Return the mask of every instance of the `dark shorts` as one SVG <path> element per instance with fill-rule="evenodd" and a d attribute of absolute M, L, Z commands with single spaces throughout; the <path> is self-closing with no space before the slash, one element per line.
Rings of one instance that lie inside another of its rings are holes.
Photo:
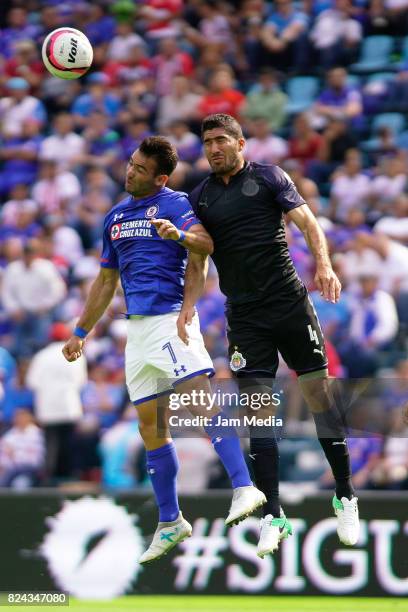
<path fill-rule="evenodd" d="M 322 331 L 314 308 L 308 293 L 288 308 L 288 312 L 278 317 L 274 316 L 273 312 L 266 302 L 254 305 L 243 312 L 233 308 L 227 309 L 227 333 L 229 344 L 230 367 L 237 376 L 275 377 L 279 363 L 278 351 L 289 367 L 299 375 L 327 368 L 327 359 Z"/>

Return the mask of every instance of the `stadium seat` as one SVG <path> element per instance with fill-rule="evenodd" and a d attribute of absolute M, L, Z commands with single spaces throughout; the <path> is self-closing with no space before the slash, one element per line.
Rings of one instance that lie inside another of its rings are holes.
<path fill-rule="evenodd" d="M 403 131 L 405 132 L 400 133 L 397 139 L 397 144 L 398 148 L 405 149 L 403 150 L 408 150 L 408 131 Z"/>
<path fill-rule="evenodd" d="M 406 36 L 403 40 L 402 47 L 402 51 L 401 60 L 402 64 L 406 64 L 408 61 L 408 36 Z"/>
<path fill-rule="evenodd" d="M 287 113 L 294 114 L 304 111 L 312 105 L 317 96 L 319 88 L 319 81 L 317 77 L 309 76 L 301 76 L 290 78 L 287 83 L 287 91 L 289 98 L 289 102 L 287 106 Z"/>
<path fill-rule="evenodd" d="M 392 69 L 390 62 L 390 55 L 393 49 L 394 40 L 391 36 L 379 35 L 377 36 L 371 36 L 364 39 L 362 44 L 359 62 L 351 65 L 350 70 L 354 73 L 370 73 Z"/>
<path fill-rule="evenodd" d="M 395 72 L 375 72 L 368 77 L 367 82 L 367 83 L 378 82 L 384 82 L 390 80 L 395 76 Z"/>
<path fill-rule="evenodd" d="M 372 137 L 377 133 L 378 128 L 385 126 L 390 128 L 395 135 L 400 134 L 403 130 L 405 126 L 405 119 L 403 113 L 382 113 L 375 116 L 372 126 Z"/>

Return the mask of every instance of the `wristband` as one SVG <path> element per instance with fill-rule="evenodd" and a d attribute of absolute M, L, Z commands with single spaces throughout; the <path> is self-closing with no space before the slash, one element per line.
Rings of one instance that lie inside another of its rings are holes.
<path fill-rule="evenodd" d="M 178 243 L 180 243 L 184 241 L 186 237 L 186 235 L 184 231 L 183 230 L 179 230 L 180 236 L 176 241 Z"/>
<path fill-rule="evenodd" d="M 88 331 L 82 328 L 77 326 L 73 331 L 73 335 L 74 335 L 82 339 L 85 339 L 88 333 Z"/>

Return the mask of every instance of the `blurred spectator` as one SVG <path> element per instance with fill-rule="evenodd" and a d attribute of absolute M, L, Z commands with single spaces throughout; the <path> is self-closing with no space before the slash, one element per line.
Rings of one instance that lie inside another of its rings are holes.
<path fill-rule="evenodd" d="M 39 133 L 40 127 L 37 121 L 28 118 L 23 121 L 21 134 L 18 136 L 5 136 L 0 153 L 0 160 L 3 162 L 0 173 L 0 196 L 4 196 L 8 194 L 10 190 L 20 183 L 30 185 L 35 179 L 37 174 L 39 151 L 41 146 L 42 138 Z"/>
<path fill-rule="evenodd" d="M 35 201 L 40 208 L 43 214 L 61 213 L 67 210 L 72 202 L 81 195 L 81 186 L 76 176 L 71 172 L 65 171 L 59 172 L 58 162 L 53 158 L 42 161 L 40 172 L 39 180 L 33 185 L 32 194 Z"/>
<path fill-rule="evenodd" d="M 13 368 L 13 372 L 5 377 L 0 375 L 0 378 L 3 382 L 5 394 L 2 402 L 0 402 L 0 406 L 3 424 L 7 425 L 11 425 L 15 413 L 18 408 L 23 406 L 33 412 L 34 406 L 34 399 L 32 391 L 27 387 L 25 379 L 28 367 L 30 363 L 28 359 L 20 359 L 17 364 L 17 369 Z M 0 358 L 1 360 L 1 351 Z"/>
<path fill-rule="evenodd" d="M 386 112 L 399 112 L 404 113 L 408 112 L 408 61 L 404 61 L 396 75 L 392 78 L 388 79 L 385 84 L 385 95 L 382 99 L 383 101 L 381 111 Z"/>
<path fill-rule="evenodd" d="M 286 117 L 286 107 L 288 100 L 288 96 L 283 92 L 279 86 L 277 76 L 274 70 L 270 68 L 264 68 L 260 71 L 256 84 L 250 89 L 241 112 L 243 117 L 248 120 L 253 120 L 257 118 L 262 118 L 268 120 L 269 128 L 273 131 L 280 129 L 284 124 Z"/>
<path fill-rule="evenodd" d="M 347 73 L 345 69 L 341 67 L 335 67 L 328 71 L 327 76 L 327 87 L 320 95 L 313 108 L 315 127 L 324 127 L 330 119 L 338 119 L 350 121 L 355 128 L 361 125 L 362 107 L 361 96 L 357 89 L 347 84 Z"/>
<path fill-rule="evenodd" d="M 212 75 L 209 82 L 209 92 L 203 96 L 198 106 L 198 114 L 201 119 L 208 115 L 215 113 L 224 113 L 229 114 L 235 117 L 239 117 L 240 111 L 245 99 L 243 94 L 234 88 L 234 83 L 232 70 L 227 66 L 222 66 L 215 71 Z"/>
<path fill-rule="evenodd" d="M 381 212 L 387 208 L 380 205 L 389 203 L 402 194 L 407 186 L 406 163 L 399 155 L 395 157 L 385 157 L 381 162 L 377 175 L 373 180 L 371 184 L 371 199 Z"/>
<path fill-rule="evenodd" d="M 24 78 L 20 76 L 11 78 L 6 83 L 7 90 L 9 95 L 0 99 L 0 117 L 2 133 L 10 138 L 13 137 L 17 138 L 23 136 L 23 132 L 24 124 L 27 120 L 36 121 L 40 124 L 44 123 L 46 119 L 46 114 L 45 109 L 41 101 L 37 98 L 29 94 L 29 82 Z"/>
<path fill-rule="evenodd" d="M 176 147 L 180 162 L 194 163 L 199 157 L 202 149 L 201 140 L 197 135 L 191 132 L 186 122 L 182 120 L 175 120 L 168 127 L 167 133 L 169 141 Z"/>
<path fill-rule="evenodd" d="M 76 98 L 71 108 L 71 112 L 74 116 L 75 124 L 80 127 L 84 127 L 88 125 L 88 119 L 91 114 L 99 112 L 105 114 L 108 119 L 114 120 L 121 107 L 120 100 L 114 95 L 106 91 L 109 79 L 103 72 L 94 72 L 87 77 L 88 92 L 83 94 Z"/>
<path fill-rule="evenodd" d="M 398 317 L 395 303 L 391 295 L 378 288 L 379 280 L 376 270 L 361 272 L 359 277 L 360 291 L 351 305 L 350 341 L 342 346 L 340 352 L 343 362 L 348 369 L 348 375 L 352 378 L 360 378 L 374 374 L 379 365 L 377 352 L 387 348 L 396 335 L 398 327 Z"/>
<path fill-rule="evenodd" d="M 294 3 L 290 0 L 276 0 L 274 9 L 268 18 L 261 34 L 261 38 L 263 45 L 269 56 L 268 63 L 279 69 L 284 70 L 291 69 L 300 70 L 307 66 L 309 58 L 306 33 L 308 22 L 307 15 L 295 8 Z"/>
<path fill-rule="evenodd" d="M 103 72 L 108 78 L 111 86 L 115 87 L 125 83 L 129 83 L 141 80 L 153 73 L 153 65 L 152 60 L 147 56 L 144 45 L 132 45 L 129 49 L 125 58 L 121 60 L 107 60 L 102 68 Z"/>
<path fill-rule="evenodd" d="M 39 30 L 38 26 L 29 23 L 26 9 L 22 7 L 11 7 L 7 15 L 7 23 L 8 27 L 4 29 L 1 34 L 2 52 L 6 58 L 12 57 L 15 50 L 16 43 L 20 41 L 34 39 Z"/>
<path fill-rule="evenodd" d="M 319 191 L 317 185 L 310 179 L 304 176 L 302 165 L 296 159 L 289 159 L 281 164 L 283 169 L 287 172 L 294 183 L 299 193 L 303 198 L 311 209 L 313 213 L 317 216 L 320 224 L 325 231 L 331 227 L 330 221 L 324 216 L 319 217 L 319 212 L 321 212 L 320 199 Z"/>
<path fill-rule="evenodd" d="M 38 206 L 33 200 L 25 200 L 20 202 L 18 207 L 13 207 L 13 216 L 7 214 L 5 222 L 0 225 L 0 241 L 5 241 L 10 238 L 18 238 L 24 243 L 31 238 L 39 236 L 41 232 L 41 228 L 37 222 Z"/>
<path fill-rule="evenodd" d="M 356 56 L 362 37 L 362 26 L 356 19 L 352 18 L 352 3 L 348 0 L 335 0 L 332 6 L 326 10 L 320 12 L 311 31 L 310 36 L 316 50 L 318 51 L 319 63 L 323 68 L 329 68 L 335 65 L 347 65 L 356 60 Z"/>
<path fill-rule="evenodd" d="M 34 200 L 29 197 L 29 190 L 27 185 L 23 184 L 17 184 L 10 192 L 10 199 L 4 205 L 1 211 L 1 225 L 15 225 L 17 222 L 18 215 L 21 209 L 27 208 L 37 212 L 37 206 Z"/>
<path fill-rule="evenodd" d="M 374 232 L 380 233 L 385 235 L 392 239 L 400 241 L 406 246 L 408 246 L 408 197 L 405 193 L 397 197 L 390 204 L 386 214 L 374 226 Z M 404 178 L 406 180 L 405 175 Z"/>
<path fill-rule="evenodd" d="M 179 25 L 177 17 L 180 15 L 183 7 L 183 0 L 146 0 L 140 8 L 140 15 L 144 21 L 144 26 L 147 38 L 151 40 L 160 40 L 164 38 L 173 37 L 179 35 Z"/>
<path fill-rule="evenodd" d="M 170 93 L 161 97 L 158 108 L 157 117 L 157 124 L 159 129 L 163 129 L 175 121 L 180 120 L 187 122 L 197 117 L 197 107 L 202 97 L 191 89 L 191 81 L 183 75 L 175 75 L 172 80 Z"/>
<path fill-rule="evenodd" d="M 85 141 L 85 151 L 77 157 L 78 164 L 85 165 L 91 165 L 108 168 L 114 163 L 119 154 L 119 134 L 114 130 L 109 128 L 107 117 L 103 112 L 95 111 L 87 117 L 87 125 L 82 134 Z"/>
<path fill-rule="evenodd" d="M 357 207 L 364 212 L 367 207 L 371 188 L 370 179 L 361 171 L 362 167 L 362 161 L 361 154 L 358 149 L 349 149 L 346 154 L 344 166 L 336 172 L 336 177 L 333 181 L 331 191 L 331 217 L 337 221 L 344 222 L 350 209 Z"/>
<path fill-rule="evenodd" d="M 0 486 L 18 489 L 25 489 L 39 484 L 42 478 L 42 471 L 44 463 L 45 450 L 43 432 L 34 422 L 31 412 L 25 408 L 17 408 L 13 418 L 13 427 L 0 438 Z"/>
<path fill-rule="evenodd" d="M 143 40 L 139 35 L 134 32 L 132 23 L 121 21 L 116 25 L 116 33 L 112 40 L 110 40 L 107 55 L 109 59 L 119 62 L 127 60 L 133 47 L 137 46 L 142 47 L 146 46 Z"/>
<path fill-rule="evenodd" d="M 183 494 L 190 494 L 202 492 L 208 489 L 211 478 L 217 469 L 218 460 L 208 439 L 203 437 L 176 437 L 174 441 L 180 465 L 177 481 L 178 491 Z M 201 470 L 197 471 L 198 463 Z"/>
<path fill-rule="evenodd" d="M 85 145 L 84 138 L 73 131 L 73 118 L 67 113 L 61 113 L 55 116 L 53 123 L 53 133 L 42 141 L 40 152 L 40 158 L 44 160 L 53 160 L 57 162 L 61 170 L 68 170 L 73 168 L 79 155 L 83 153 Z"/>
<path fill-rule="evenodd" d="M 144 479 L 137 472 L 137 458 L 144 448 L 142 440 L 139 434 L 138 427 L 137 414 L 134 406 L 130 405 L 123 414 L 122 418 L 102 435 L 99 446 L 99 450 L 102 458 L 102 484 L 107 487 L 112 488 L 133 488 Z"/>
<path fill-rule="evenodd" d="M 87 379 L 86 362 L 84 355 L 76 362 L 68 363 L 61 353 L 66 340 L 70 337 L 71 331 L 64 323 L 57 322 L 51 327 L 50 334 L 51 343 L 36 354 L 32 360 L 27 375 L 27 384 L 34 392 L 35 416 L 45 433 L 46 449 L 46 460 L 45 471 L 48 484 L 54 483 L 54 478 L 67 477 L 71 475 L 72 469 L 72 453 L 71 444 L 74 429 L 82 414 L 80 391 Z"/>
<path fill-rule="evenodd" d="M 155 73 L 157 94 L 161 96 L 170 94 L 172 80 L 175 75 L 183 75 L 188 77 L 192 75 L 193 71 L 193 62 L 190 56 L 179 48 L 176 39 L 172 38 L 165 38 L 160 42 L 159 49 L 159 53 L 154 56 L 152 60 Z"/>
<path fill-rule="evenodd" d="M 247 139 L 244 151 L 245 157 L 249 160 L 256 162 L 267 164 L 278 164 L 288 155 L 288 146 L 286 141 L 280 137 L 273 134 L 270 129 L 268 120 L 264 118 L 256 118 L 251 122 L 250 129 L 251 137 Z"/>
<path fill-rule="evenodd" d="M 15 42 L 15 54 L 5 63 L 4 70 L 5 76 L 9 78 L 16 77 L 23 77 L 28 83 L 33 91 L 36 91 L 44 76 L 45 72 L 45 68 L 43 63 L 39 57 L 35 43 L 31 40 L 23 40 Z"/>
<path fill-rule="evenodd" d="M 110 43 L 115 34 L 116 28 L 116 24 L 114 19 L 108 12 L 109 8 L 108 7 L 98 3 L 91 3 L 86 7 L 89 9 L 88 22 L 84 30 L 92 45 L 97 46 L 106 43 Z"/>
<path fill-rule="evenodd" d="M 312 128 L 310 119 L 307 113 L 301 113 L 294 119 L 293 124 L 291 137 L 289 139 L 289 150 L 288 154 L 291 159 L 295 159 L 302 163 L 306 170 L 309 162 L 316 158 L 322 143 L 322 137 Z"/>
<path fill-rule="evenodd" d="M 320 186 L 329 180 L 330 176 L 339 165 L 345 161 L 346 153 L 350 148 L 356 147 L 357 141 L 353 134 L 351 134 L 345 121 L 338 119 L 332 119 L 322 134 L 322 138 L 316 160 L 312 160 L 308 166 L 308 176 Z"/>
<path fill-rule="evenodd" d="M 53 309 L 63 298 L 66 292 L 65 285 L 55 266 L 49 261 L 39 258 L 40 244 L 34 238 L 25 244 L 23 260 L 15 261 L 7 265 L 4 272 L 2 291 L 2 299 L 6 311 L 12 319 L 15 325 L 13 354 L 25 356 L 30 355 L 41 347 L 46 337 L 51 322 Z"/>

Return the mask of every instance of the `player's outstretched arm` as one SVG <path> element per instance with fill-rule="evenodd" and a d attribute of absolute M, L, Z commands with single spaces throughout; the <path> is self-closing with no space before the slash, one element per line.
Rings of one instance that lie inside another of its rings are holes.
<path fill-rule="evenodd" d="M 188 334 L 185 326 L 191 324 L 195 309 L 195 304 L 203 293 L 206 278 L 208 269 L 208 261 L 207 256 L 199 255 L 190 252 L 185 274 L 184 285 L 184 294 L 183 305 L 178 318 L 177 324 L 178 334 L 182 341 L 188 344 Z"/>
<path fill-rule="evenodd" d="M 82 313 L 77 325 L 77 327 L 89 332 L 101 317 L 110 303 L 113 297 L 118 284 L 119 276 L 119 272 L 117 269 L 105 268 L 102 267 L 98 275 L 92 285 Z M 71 362 L 81 357 L 84 339 L 74 334 L 67 342 L 63 348 L 62 352 L 66 359 Z"/>
<path fill-rule="evenodd" d="M 316 265 L 315 283 L 322 296 L 327 300 L 335 303 L 339 300 L 341 289 L 341 284 L 332 268 L 326 239 L 322 230 L 318 222 L 310 209 L 307 205 L 303 205 L 294 209 L 287 213 L 287 217 L 296 224 L 298 228 L 302 231 L 308 246 L 315 259 Z"/>
<path fill-rule="evenodd" d="M 151 221 L 152 225 L 156 228 L 157 232 L 162 239 L 171 240 L 178 242 L 192 253 L 207 256 L 213 253 L 214 247 L 212 239 L 201 224 L 192 225 L 187 232 L 185 232 L 179 229 L 170 221 L 166 219 L 152 219 Z"/>

